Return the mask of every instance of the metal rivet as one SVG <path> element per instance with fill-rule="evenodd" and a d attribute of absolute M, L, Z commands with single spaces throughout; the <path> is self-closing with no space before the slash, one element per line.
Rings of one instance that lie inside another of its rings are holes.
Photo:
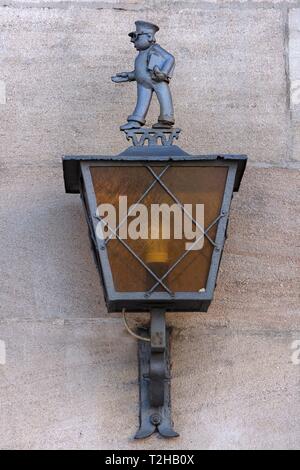
<path fill-rule="evenodd" d="M 159 414 L 155 413 L 156 414 L 151 415 L 150 419 L 152 424 L 155 425 L 156 425 L 160 424 L 161 420 L 161 416 Z"/>

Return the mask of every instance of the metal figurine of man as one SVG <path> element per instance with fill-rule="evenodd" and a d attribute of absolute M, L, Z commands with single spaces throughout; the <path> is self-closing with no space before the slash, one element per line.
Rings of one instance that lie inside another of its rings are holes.
<path fill-rule="evenodd" d="M 135 21 L 136 31 L 129 33 L 134 46 L 139 52 L 135 60 L 135 69 L 131 72 L 125 72 L 119 73 L 112 77 L 112 81 L 116 83 L 131 81 L 137 81 L 137 101 L 136 106 L 132 114 L 127 119 L 128 122 L 120 127 L 120 130 L 137 129 L 144 125 L 146 121 L 146 117 L 154 91 L 156 93 L 160 106 L 160 115 L 157 123 L 153 125 L 153 128 L 171 128 L 175 122 L 174 117 L 174 112 L 171 93 L 169 87 L 169 82 L 172 76 L 175 65 L 175 60 L 173 56 L 156 43 L 155 34 L 159 29 L 157 25 L 143 21 Z"/>

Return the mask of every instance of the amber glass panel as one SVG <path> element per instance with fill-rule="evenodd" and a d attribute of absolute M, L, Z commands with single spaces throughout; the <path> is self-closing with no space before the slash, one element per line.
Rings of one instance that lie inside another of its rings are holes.
<path fill-rule="evenodd" d="M 204 204 L 204 228 L 206 229 L 219 215 L 221 208 L 228 170 L 227 167 L 173 164 L 160 179 L 182 204 L 192 204 L 194 219 L 196 215 L 196 204 Z M 148 239 L 141 239 L 133 240 L 129 237 L 123 240 L 149 268 L 160 278 L 167 272 L 186 250 L 186 243 L 194 240 L 186 240 L 183 233 L 182 239 L 175 239 L 173 218 L 171 215 L 170 234 L 170 239 L 162 239 L 161 229 L 159 240 L 151 239 L 151 204 L 166 204 L 171 207 L 175 202 L 171 195 L 157 182 L 151 190 L 142 201 L 148 211 Z M 142 166 L 129 166 L 99 166 L 91 167 L 91 173 L 96 197 L 97 205 L 108 203 L 113 204 L 116 209 L 117 219 L 117 226 L 123 216 L 119 211 L 119 196 L 127 196 L 128 208 L 139 200 L 155 179 L 148 169 Z M 144 292 L 152 288 L 157 281 L 120 241 L 113 238 L 108 244 L 108 253 L 116 291 L 123 292 Z M 172 292 L 196 292 L 205 289 L 209 271 L 213 247 L 209 240 L 205 236 L 203 246 L 200 250 L 190 251 L 163 281 Z M 158 175 L 162 172 L 164 166 L 151 164 L 152 170 Z M 209 237 L 214 241 L 218 223 L 209 230 Z M 136 217 L 128 216 L 128 226 Z M 165 291 L 160 284 L 154 291 Z M 127 231 L 123 224 L 123 232 Z"/>

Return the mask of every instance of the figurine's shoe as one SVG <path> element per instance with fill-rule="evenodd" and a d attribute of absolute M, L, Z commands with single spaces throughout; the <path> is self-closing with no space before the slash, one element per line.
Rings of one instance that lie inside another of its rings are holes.
<path fill-rule="evenodd" d="M 137 129 L 141 127 L 141 124 L 137 121 L 128 121 L 127 123 L 119 127 L 121 131 L 133 129 Z"/>
<path fill-rule="evenodd" d="M 152 126 L 152 128 L 157 129 L 169 129 L 173 127 L 173 123 L 166 122 L 160 121 L 157 122 L 157 123 Z"/>

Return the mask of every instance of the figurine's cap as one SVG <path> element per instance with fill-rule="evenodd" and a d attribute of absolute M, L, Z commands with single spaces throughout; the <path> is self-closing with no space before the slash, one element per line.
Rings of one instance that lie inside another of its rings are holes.
<path fill-rule="evenodd" d="M 136 31 L 132 32 L 129 33 L 129 36 L 132 37 L 136 36 L 138 34 L 146 33 L 155 34 L 159 29 L 160 28 L 156 25 L 148 22 L 142 21 L 136 21 L 135 23 L 136 27 Z"/>

